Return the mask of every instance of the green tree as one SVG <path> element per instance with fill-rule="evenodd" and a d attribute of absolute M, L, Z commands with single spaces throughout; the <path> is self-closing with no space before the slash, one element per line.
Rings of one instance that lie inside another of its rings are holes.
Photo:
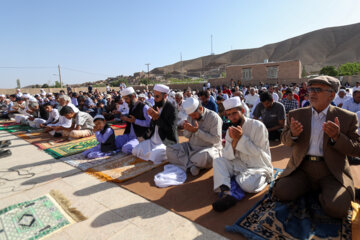
<path fill-rule="evenodd" d="M 19 89 L 21 88 L 20 79 L 17 79 L 16 82 L 18 90 Z"/>
<path fill-rule="evenodd" d="M 339 66 L 338 69 L 339 75 L 343 76 L 348 75 L 356 75 L 360 73 L 360 64 L 359 62 L 355 62 L 353 63 L 346 63 Z"/>
<path fill-rule="evenodd" d="M 148 85 L 150 82 L 150 80 L 145 78 L 143 79 L 141 79 L 140 82 L 141 84 Z"/>
<path fill-rule="evenodd" d="M 60 82 L 59 81 L 55 81 L 55 83 L 54 87 L 56 88 L 60 88 L 61 86 Z"/>
<path fill-rule="evenodd" d="M 304 65 L 303 64 L 302 72 L 302 76 L 303 78 L 307 76 L 308 74 L 306 70 Z"/>
<path fill-rule="evenodd" d="M 43 88 L 49 88 L 49 85 L 48 84 L 44 84 L 40 87 Z"/>
<path fill-rule="evenodd" d="M 336 70 L 335 66 L 327 66 L 323 67 L 320 71 L 320 74 L 325 75 L 333 76 L 337 76 L 338 75 L 338 71 Z"/>

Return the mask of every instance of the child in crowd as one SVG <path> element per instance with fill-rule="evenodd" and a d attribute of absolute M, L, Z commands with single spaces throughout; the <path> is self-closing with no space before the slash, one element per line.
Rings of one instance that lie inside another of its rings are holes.
<path fill-rule="evenodd" d="M 68 106 L 64 106 L 60 111 L 60 115 L 70 120 L 71 118 L 73 121 L 72 126 L 69 128 L 65 128 L 61 126 L 59 126 L 53 127 L 53 130 L 57 131 L 62 130 L 62 135 L 66 137 L 75 138 L 75 139 L 80 138 L 91 136 L 93 133 L 94 124 L 93 119 L 90 114 L 83 112 L 79 111 L 78 113 L 75 113 L 72 107 Z"/>
<path fill-rule="evenodd" d="M 58 122 L 59 118 L 59 113 L 57 109 L 52 106 L 50 102 L 48 102 L 43 105 L 45 111 L 49 113 L 49 116 L 46 122 L 40 125 L 41 128 L 44 128 L 48 126 L 53 126 L 50 124 L 54 124 Z M 46 129 L 45 131 L 47 131 Z"/>
<path fill-rule="evenodd" d="M 96 115 L 94 118 L 94 122 L 95 126 L 94 129 L 96 138 L 99 143 L 98 145 L 92 148 L 87 150 L 82 153 L 86 158 L 92 159 L 100 157 L 109 156 L 114 154 L 119 151 L 116 151 L 115 138 L 115 134 L 113 129 L 107 124 L 104 116 L 102 115 Z"/>

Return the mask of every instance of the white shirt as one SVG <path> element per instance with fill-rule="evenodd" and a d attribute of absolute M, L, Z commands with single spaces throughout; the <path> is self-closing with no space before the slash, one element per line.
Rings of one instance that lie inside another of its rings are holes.
<path fill-rule="evenodd" d="M 122 115 L 126 115 L 129 114 L 129 108 L 127 103 L 125 102 L 121 103 L 123 104 L 119 104 L 118 110 Z"/>
<path fill-rule="evenodd" d="M 52 112 L 49 113 L 49 117 L 47 121 L 46 120 L 46 124 L 47 124 L 57 121 L 59 118 L 60 117 L 59 112 L 57 109 L 53 109 Z"/>
<path fill-rule="evenodd" d="M 259 98 L 259 95 L 257 94 L 251 95 L 249 92 L 249 94 L 245 96 L 245 102 L 250 105 L 254 106 Z"/>
<path fill-rule="evenodd" d="M 342 98 L 341 98 L 337 95 L 334 100 L 334 102 L 336 105 L 337 106 L 340 104 L 344 104 L 345 101 L 349 99 L 350 98 L 346 95 Z"/>
<path fill-rule="evenodd" d="M 344 103 L 342 108 L 350 111 L 355 113 L 359 111 L 360 111 L 360 103 L 358 103 L 354 102 L 353 98 L 351 97 L 347 99 Z"/>
<path fill-rule="evenodd" d="M 279 95 L 277 93 L 273 92 L 272 94 L 273 100 L 274 102 L 278 102 L 279 100 Z"/>
<path fill-rule="evenodd" d="M 311 129 L 311 133 L 309 145 L 309 149 L 307 155 L 309 155 L 323 157 L 323 139 L 324 137 L 323 124 L 326 120 L 326 116 L 329 108 L 329 106 L 321 112 L 319 114 L 313 107 L 312 110 Z"/>

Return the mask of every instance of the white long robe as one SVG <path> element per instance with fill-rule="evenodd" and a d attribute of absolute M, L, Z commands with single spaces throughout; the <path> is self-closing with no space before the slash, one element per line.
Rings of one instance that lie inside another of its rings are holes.
<path fill-rule="evenodd" d="M 273 167 L 271 161 L 271 156 L 268 138 L 268 132 L 264 124 L 257 120 L 246 118 L 242 128 L 243 134 L 236 146 L 235 153 L 232 147 L 232 141 L 227 130 L 226 137 L 226 142 L 222 157 L 215 159 L 213 164 L 214 176 L 214 190 L 218 192 L 221 185 L 227 185 L 230 189 L 230 180 L 233 175 L 240 187 L 246 192 L 258 192 L 264 189 L 268 183 L 273 179 Z"/>

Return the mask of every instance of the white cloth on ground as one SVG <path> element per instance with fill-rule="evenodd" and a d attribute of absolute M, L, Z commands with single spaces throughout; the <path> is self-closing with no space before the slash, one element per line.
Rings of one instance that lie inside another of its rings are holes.
<path fill-rule="evenodd" d="M 159 173 L 154 176 L 154 181 L 157 187 L 163 188 L 166 187 L 175 185 L 179 185 L 183 184 L 186 180 L 187 176 L 185 171 L 177 166 L 172 164 L 169 164 L 164 166 L 164 171 Z"/>

